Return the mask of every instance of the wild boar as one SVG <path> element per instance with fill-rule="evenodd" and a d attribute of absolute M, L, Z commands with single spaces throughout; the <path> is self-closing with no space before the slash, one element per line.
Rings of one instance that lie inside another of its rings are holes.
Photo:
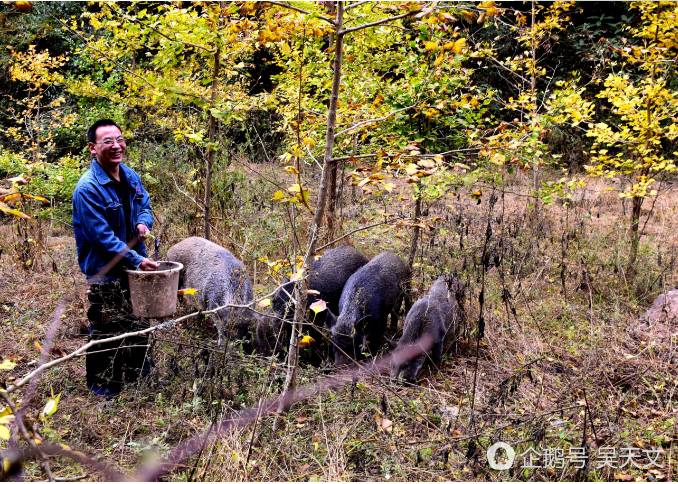
<path fill-rule="evenodd" d="M 308 306 L 319 300 L 327 302 L 327 309 L 316 315 L 313 321 L 313 326 L 309 326 L 309 332 L 315 341 L 314 345 L 324 348 L 328 347 L 325 341 L 327 337 L 323 332 L 329 329 L 334 324 L 342 291 L 346 282 L 353 273 L 368 262 L 367 258 L 351 246 L 341 246 L 327 251 L 317 260 L 312 263 L 309 273 L 309 289 L 318 293 L 308 295 L 307 302 Z M 279 341 L 289 342 L 289 324 L 283 321 L 291 321 L 294 315 L 295 307 L 293 300 L 296 282 L 288 281 L 277 290 L 272 301 L 273 312 L 277 318 L 271 318 L 259 322 L 258 337 L 269 337 L 269 343 L 260 342 L 257 346 L 283 349 L 286 348 L 286 342 L 282 348 Z"/>
<path fill-rule="evenodd" d="M 391 314 L 393 325 L 397 319 L 397 314 L 404 295 L 405 284 L 410 275 L 409 267 L 397 256 L 390 252 L 383 252 L 362 267 L 349 278 L 344 287 L 339 303 L 339 313 L 336 324 L 331 329 L 335 365 L 350 363 L 351 359 L 357 359 L 365 349 L 374 352 L 379 349 L 383 341 L 388 315 Z"/>
<path fill-rule="evenodd" d="M 401 377 L 410 382 L 415 382 L 426 361 L 430 361 L 436 365 L 440 364 L 446 340 L 456 338 L 464 316 L 462 303 L 463 293 L 463 286 L 456 276 L 441 276 L 433 284 L 427 295 L 417 300 L 408 313 L 405 320 L 402 336 L 399 341 L 398 348 L 416 343 L 422 336 L 427 335 L 431 338 L 432 345 L 429 349 L 413 359 L 391 366 L 391 377 L 397 379 Z"/>
<path fill-rule="evenodd" d="M 197 295 L 189 298 L 198 309 L 208 310 L 228 304 L 246 305 L 253 301 L 252 284 L 243 263 L 226 249 L 201 237 L 190 237 L 172 246 L 166 255 L 169 260 L 182 263 L 184 267 L 181 276 L 181 287 L 197 289 Z M 218 344 L 223 344 L 225 334 L 248 341 L 253 331 L 254 319 L 250 310 L 246 308 L 234 308 L 226 307 L 210 316 L 218 332 Z"/>

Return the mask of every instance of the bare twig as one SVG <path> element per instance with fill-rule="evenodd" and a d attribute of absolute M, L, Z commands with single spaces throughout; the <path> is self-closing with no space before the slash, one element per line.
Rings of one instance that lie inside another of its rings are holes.
<path fill-rule="evenodd" d="M 417 105 L 413 105 L 398 109 L 387 114 L 379 118 L 371 119 L 358 122 L 351 126 L 335 134 L 335 140 L 339 137 L 361 127 L 366 125 L 380 122 L 385 120 L 397 114 L 397 113 L 411 109 Z"/>
<path fill-rule="evenodd" d="M 367 3 L 372 3 L 372 0 L 361 0 L 354 3 L 350 3 L 345 6 L 344 10 L 347 11 Z"/>
<path fill-rule="evenodd" d="M 426 9 L 422 9 L 410 11 L 403 14 L 398 15 L 386 18 L 354 27 L 345 29 L 339 31 L 338 34 L 345 35 L 356 31 L 381 25 L 394 21 L 408 17 L 417 15 L 417 18 L 421 18 L 432 11 L 435 7 L 436 2 L 433 2 L 432 6 L 427 7 Z"/>
<path fill-rule="evenodd" d="M 301 13 L 318 18 L 331 24 L 332 25 L 336 25 L 336 22 L 332 18 L 328 17 L 318 14 L 310 12 L 284 2 L 274 1 L 268 0 L 264 3 L 267 3 L 285 8 Z"/>
<path fill-rule="evenodd" d="M 43 364 L 27 374 L 15 384 L 7 387 L 6 392 L 11 393 L 22 387 L 28 383 L 36 376 L 51 368 L 76 357 L 81 356 L 90 348 L 98 345 L 118 341 L 127 338 L 149 334 L 153 333 L 159 330 L 164 330 L 193 317 L 200 315 L 207 315 L 214 314 L 226 308 L 234 308 L 247 309 L 252 312 L 260 315 L 271 316 L 267 314 L 257 311 L 254 307 L 257 302 L 268 298 L 274 295 L 277 290 L 283 285 L 281 284 L 268 294 L 248 304 L 225 304 L 209 310 L 200 310 L 183 316 L 178 318 L 165 321 L 157 325 L 137 331 L 129 332 L 106 338 L 97 340 L 93 340 L 62 357 Z"/>
<path fill-rule="evenodd" d="M 406 219 L 408 217 L 393 217 L 393 218 L 371 224 L 357 228 L 317 248 L 316 250 L 319 251 L 331 246 L 340 241 L 358 232 L 366 230 L 381 225 L 386 225 L 394 222 L 400 220 Z"/>

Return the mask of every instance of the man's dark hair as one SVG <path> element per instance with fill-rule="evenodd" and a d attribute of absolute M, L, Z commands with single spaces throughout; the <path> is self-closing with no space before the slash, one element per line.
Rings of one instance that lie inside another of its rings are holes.
<path fill-rule="evenodd" d="M 122 131 L 116 122 L 110 119 L 100 119 L 93 124 L 87 131 L 87 138 L 88 142 L 92 143 L 96 143 L 96 132 L 99 127 L 108 126 L 114 126 L 118 128 L 118 129 Z"/>

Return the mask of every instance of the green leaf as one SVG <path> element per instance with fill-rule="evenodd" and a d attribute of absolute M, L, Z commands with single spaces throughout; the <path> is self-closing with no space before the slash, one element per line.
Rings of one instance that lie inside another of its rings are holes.
<path fill-rule="evenodd" d="M 16 365 L 16 363 L 7 359 L 4 359 L 2 363 L 0 363 L 0 370 L 6 370 L 8 371 L 14 369 Z"/>

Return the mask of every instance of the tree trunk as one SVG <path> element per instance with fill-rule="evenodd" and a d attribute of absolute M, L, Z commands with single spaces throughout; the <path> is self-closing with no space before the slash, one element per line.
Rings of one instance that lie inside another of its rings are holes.
<path fill-rule="evenodd" d="M 327 225 L 327 241 L 335 240 L 337 232 L 341 225 L 337 221 L 336 213 L 338 189 L 337 188 L 338 163 L 334 163 L 329 175 L 328 200 L 327 217 L 326 215 Z"/>
<path fill-rule="evenodd" d="M 340 87 L 343 50 L 343 35 L 342 31 L 344 5 L 340 0 L 337 4 L 336 16 L 335 55 L 333 66 L 333 81 L 327 120 L 326 142 L 320 186 L 314 217 L 310 232 L 308 249 L 305 255 L 303 267 L 303 275 L 307 276 L 307 271 L 311 264 L 321 229 L 329 190 L 330 172 L 336 168 L 336 163 L 332 158 L 334 143 L 338 97 Z M 288 398 L 295 386 L 298 361 L 298 336 L 306 311 L 308 284 L 308 279 L 304 276 L 296 286 L 295 297 L 297 302 L 289 345 L 287 371 L 283 395 L 278 405 L 278 413 L 286 410 L 290 404 Z"/>
<path fill-rule="evenodd" d="M 537 113 L 536 78 L 536 44 L 535 33 L 536 9 L 535 0 L 532 0 L 531 5 L 531 30 L 530 34 L 531 38 L 531 57 L 532 61 L 530 83 L 530 93 L 532 105 L 530 122 L 533 133 L 536 125 Z M 535 160 L 533 163 L 533 186 L 534 190 L 538 190 L 539 180 L 539 168 L 538 166 L 539 160 Z M 538 198 L 537 202 L 536 207 L 538 204 Z"/>
<path fill-rule="evenodd" d="M 632 197 L 632 208 L 630 230 L 630 235 L 631 241 L 629 257 L 627 268 L 627 275 L 633 276 L 635 273 L 635 268 L 639 245 L 640 236 L 639 225 L 642 205 L 644 200 L 644 197 Z"/>
<path fill-rule="evenodd" d="M 220 69 L 220 46 L 217 45 L 214 57 L 214 62 L 212 76 L 210 103 L 210 109 L 208 112 L 208 140 L 206 160 L 205 186 L 204 199 L 204 237 L 209 240 L 210 238 L 210 223 L 211 187 L 212 169 L 214 160 L 215 148 L 214 149 L 216 134 L 216 120 L 211 111 L 215 105 L 217 96 L 218 80 Z"/>

